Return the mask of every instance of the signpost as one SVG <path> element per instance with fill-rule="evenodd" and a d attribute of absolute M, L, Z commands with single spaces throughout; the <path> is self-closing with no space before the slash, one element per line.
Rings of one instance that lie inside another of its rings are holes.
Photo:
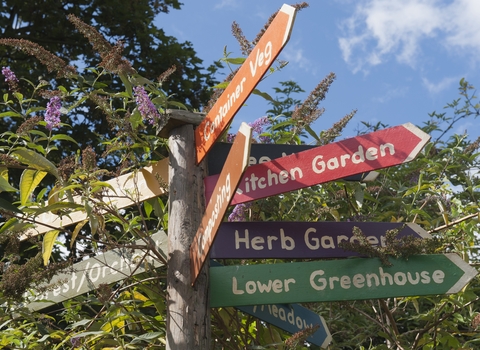
<path fill-rule="evenodd" d="M 205 156 L 217 139 L 223 132 L 234 116 L 246 100 L 288 41 L 295 17 L 296 10 L 294 7 L 284 4 L 269 26 L 227 87 L 201 123 L 195 130 L 196 160 L 197 164 L 201 162 Z"/>
<path fill-rule="evenodd" d="M 240 306 L 235 308 L 245 313 L 249 314 L 275 326 L 293 334 L 310 327 L 319 325 L 318 330 L 306 339 L 311 343 L 325 348 L 331 341 L 331 335 L 323 318 L 314 312 L 297 304 L 270 304 L 268 305 L 262 305 Z M 224 266 L 214 260 L 210 260 L 210 266 Z"/>
<path fill-rule="evenodd" d="M 190 256 L 192 285 L 194 284 L 203 265 L 208 256 L 212 244 L 215 238 L 218 229 L 237 187 L 243 173 L 247 167 L 250 149 L 252 130 L 246 123 L 242 123 L 236 137 L 229 155 L 222 171 L 219 177 L 214 191 L 209 201 L 199 227 L 194 238 L 190 248 Z"/>
<path fill-rule="evenodd" d="M 326 261 L 215 267 L 210 267 L 210 284 L 211 306 L 218 307 L 305 302 L 341 301 L 456 293 L 462 289 L 478 272 L 454 253 L 433 255 L 418 255 L 409 257 L 408 260 L 400 259 L 390 259 L 394 266 L 384 267 L 377 258 L 357 258 Z"/>
<path fill-rule="evenodd" d="M 251 147 L 251 151 L 248 165 L 250 166 L 266 162 L 289 155 L 319 147 L 314 145 L 300 145 L 278 144 L 260 144 L 254 143 Z M 223 142 L 218 142 L 214 144 L 208 158 L 208 171 L 209 175 L 215 175 L 220 173 L 224 163 L 232 144 Z M 377 172 L 372 171 L 372 172 L 357 174 L 341 179 L 347 181 L 359 181 L 366 182 L 375 180 L 378 175 Z"/>
<path fill-rule="evenodd" d="M 280 158 L 267 162 L 251 166 L 246 170 L 231 204 L 233 205 L 304 188 L 353 175 L 405 163 L 414 159 L 431 137 L 412 124 L 407 123 L 402 125 L 359 136 Z M 205 179 L 205 192 L 207 196 L 212 191 L 212 187 L 216 180 L 215 176 L 210 176 Z"/>
<path fill-rule="evenodd" d="M 105 253 L 78 263 L 73 265 L 68 271 L 55 275 L 48 284 L 60 284 L 57 288 L 47 291 L 43 294 L 38 294 L 34 291 L 32 295 L 25 295 L 31 302 L 26 306 L 33 311 L 37 311 L 72 298 L 98 288 L 100 284 L 108 284 L 116 282 L 126 278 L 130 276 L 142 273 L 149 269 L 163 266 L 163 264 L 158 258 L 144 250 L 125 247 L 109 251 Z M 167 235 L 162 230 L 148 238 L 153 241 L 157 250 L 163 255 L 166 261 L 167 241 Z M 139 245 L 145 244 L 144 240 L 139 240 L 134 244 Z"/>
<path fill-rule="evenodd" d="M 272 305 L 245 306 L 237 307 L 240 311 L 249 314 L 277 327 L 293 334 L 308 327 L 319 325 L 319 329 L 313 334 L 306 339 L 306 340 L 315 345 L 325 348 L 330 344 L 332 338 L 325 322 L 324 318 L 313 312 L 297 304 L 276 304 Z"/>
<path fill-rule="evenodd" d="M 166 188 L 159 183 L 158 178 L 164 179 L 167 183 L 168 175 L 168 158 L 165 158 L 150 166 L 142 168 L 137 171 L 125 174 L 105 182 L 113 188 L 113 190 L 106 185 L 102 200 L 119 209 L 133 205 L 136 201 L 141 202 L 161 195 L 166 192 Z M 19 238 L 23 240 L 31 237 L 48 232 L 54 227 L 59 228 L 68 226 L 82 221 L 86 219 L 87 215 L 85 211 L 76 211 L 67 215 L 59 216 L 50 212 L 42 214 L 35 218 L 35 227 L 29 230 Z M 82 200 L 80 196 L 74 196 L 75 203 L 80 204 Z"/>
<path fill-rule="evenodd" d="M 353 222 L 225 222 L 220 225 L 215 242 L 209 256 L 214 259 L 270 259 L 274 258 L 287 259 L 299 259 L 340 258 L 360 255 L 357 253 L 345 250 L 339 246 L 341 242 L 353 242 L 357 239 L 353 234 L 353 227 L 359 227 L 372 245 L 385 247 L 386 231 L 398 229 L 398 238 L 406 236 L 415 236 L 419 238 L 432 238 L 429 234 L 419 226 L 413 223 Z"/>

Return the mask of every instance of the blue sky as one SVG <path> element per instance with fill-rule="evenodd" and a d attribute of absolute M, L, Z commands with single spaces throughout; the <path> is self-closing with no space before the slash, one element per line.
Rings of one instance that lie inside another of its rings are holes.
<path fill-rule="evenodd" d="M 327 110 L 313 126 L 316 132 L 327 128 L 354 109 L 359 110 L 342 137 L 355 136 L 357 129 L 362 128 L 361 121 L 375 123 L 379 121 L 393 126 L 408 122 L 419 125 L 428 119 L 428 114 L 434 111 L 442 112 L 445 105 L 458 97 L 458 82 L 463 77 L 480 89 L 480 0 L 325 0 L 308 2 L 311 6 L 297 13 L 290 40 L 278 58 L 291 62 L 288 66 L 259 83 L 257 88 L 271 94 L 280 81 L 295 80 L 306 92 L 297 97 L 303 100 L 312 89 L 330 72 L 334 72 L 337 77 L 322 105 Z M 179 41 L 190 41 L 205 66 L 222 57 L 225 45 L 233 58 L 242 56 L 237 42 L 231 33 L 231 23 L 237 21 L 248 40 L 253 40 L 270 15 L 280 8 L 285 1 L 221 0 L 198 1 L 184 0 L 181 10 L 159 15 L 156 22 L 169 35 L 175 36 Z M 269 106 L 261 97 L 252 95 L 236 116 L 231 131 L 236 132 L 241 121 L 250 122 L 264 115 Z M 472 119 L 458 124 L 454 131 L 458 133 L 466 132 L 474 139 L 480 135 L 480 120 Z"/>

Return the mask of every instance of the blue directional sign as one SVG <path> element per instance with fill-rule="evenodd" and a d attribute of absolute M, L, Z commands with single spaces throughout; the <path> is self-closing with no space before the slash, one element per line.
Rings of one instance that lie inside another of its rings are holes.
<path fill-rule="evenodd" d="M 323 318 L 317 314 L 297 304 L 274 304 L 272 305 L 261 305 L 237 307 L 237 309 L 260 319 L 277 327 L 293 334 L 302 330 L 308 327 L 319 325 L 319 329 L 306 340 L 313 344 L 325 348 L 330 344 L 332 338 Z"/>

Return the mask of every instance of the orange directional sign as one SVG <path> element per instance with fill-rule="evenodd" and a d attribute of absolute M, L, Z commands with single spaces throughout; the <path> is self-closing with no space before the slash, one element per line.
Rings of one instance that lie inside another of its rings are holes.
<path fill-rule="evenodd" d="M 242 123 L 236 137 L 221 173 L 216 184 L 215 189 L 209 201 L 204 215 L 195 237 L 190 248 L 190 254 L 192 285 L 194 284 L 202 267 L 207 257 L 221 222 L 238 186 L 239 181 L 248 165 L 248 161 L 250 154 L 250 150 L 252 130 L 246 123 Z"/>
<path fill-rule="evenodd" d="M 200 125 L 195 130 L 196 158 L 197 164 L 201 162 L 207 153 L 224 130 L 263 76 L 272 64 L 287 42 L 293 25 L 296 8 L 284 4 L 274 19 L 257 44 L 239 70 Z"/>

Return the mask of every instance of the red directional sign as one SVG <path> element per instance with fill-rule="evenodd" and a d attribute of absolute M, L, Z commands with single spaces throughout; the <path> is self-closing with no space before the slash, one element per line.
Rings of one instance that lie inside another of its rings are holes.
<path fill-rule="evenodd" d="M 343 178 L 352 175 L 401 164 L 413 160 L 431 137 L 410 123 L 402 125 L 381 130 L 301 152 L 267 162 L 248 167 L 239 185 L 236 193 L 231 203 L 233 205 L 287 192 Z M 216 181 L 217 177 L 213 175 L 205 178 L 205 191 L 208 198 Z"/>
<path fill-rule="evenodd" d="M 202 267 L 207 257 L 219 227 L 244 171 L 247 168 L 250 151 L 252 128 L 245 123 L 242 123 L 236 137 L 231 150 L 221 173 L 216 184 L 214 192 L 209 201 L 199 227 L 190 248 L 190 254 L 192 285 L 194 284 Z"/>
<path fill-rule="evenodd" d="M 197 164 L 201 162 L 207 153 L 224 130 L 242 105 L 279 54 L 289 39 L 295 16 L 296 9 L 288 5 L 283 5 L 257 44 L 239 70 L 200 125 L 195 130 L 196 158 Z"/>

